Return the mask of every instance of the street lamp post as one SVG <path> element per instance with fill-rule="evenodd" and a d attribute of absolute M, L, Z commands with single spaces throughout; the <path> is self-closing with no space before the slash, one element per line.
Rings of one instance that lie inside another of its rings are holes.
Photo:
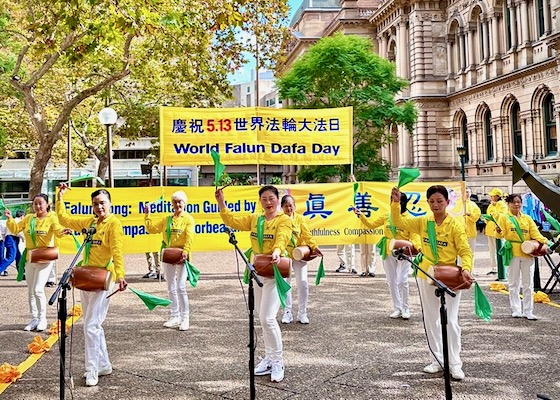
<path fill-rule="evenodd" d="M 106 141 L 107 139 L 106 149 L 108 160 L 108 165 L 109 183 L 108 187 L 114 187 L 113 171 L 112 148 L 112 127 L 117 121 L 118 116 L 115 110 L 109 107 L 105 107 L 100 111 L 98 116 L 100 123 L 106 127 L 107 136 Z"/>
<path fill-rule="evenodd" d="M 465 180 L 465 162 L 467 151 L 467 149 L 463 146 L 458 146 L 457 149 L 457 151 L 460 157 L 461 174 L 463 183 Z"/>

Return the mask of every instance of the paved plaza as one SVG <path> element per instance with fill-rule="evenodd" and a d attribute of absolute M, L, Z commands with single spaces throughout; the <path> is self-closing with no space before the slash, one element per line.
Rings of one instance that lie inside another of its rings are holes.
<path fill-rule="evenodd" d="M 83 377 L 84 363 L 82 321 L 78 320 L 71 336 L 67 340 L 67 370 L 72 372 L 74 387 L 67 386 L 66 399 L 249 399 L 247 288 L 238 278 L 234 251 L 195 254 L 193 262 L 202 272 L 198 287 L 188 289 L 191 310 L 190 329 L 184 332 L 162 327 L 170 310 L 159 307 L 150 312 L 130 290 L 113 296 L 108 317 L 104 325 L 113 369 L 112 375 L 100 377 L 98 386 L 86 388 Z M 381 263 L 377 259 L 376 278 L 333 272 L 339 266 L 334 247 L 324 247 L 327 275 L 318 287 L 313 284 L 318 261 L 310 262 L 310 324 L 281 325 L 286 371 L 284 382 L 272 384 L 268 376 L 256 378 L 256 391 L 258 399 L 445 399 L 442 374 L 428 375 L 421 370 L 430 361 L 422 321 L 417 288 L 411 276 L 411 320 L 390 319 L 390 299 Z M 489 284 L 496 278 L 487 276 L 488 255 L 484 236 L 479 236 L 474 274 L 494 308 L 494 318 L 486 323 L 473 314 L 473 291 L 464 291 L 460 315 L 463 338 L 464 382 L 452 382 L 453 399 L 536 399 L 539 393 L 554 399 L 560 399 L 558 328 L 560 319 L 560 308 L 544 304 L 534 305 L 538 321 L 511 318 L 507 295 L 489 290 Z M 10 269 L 10 276 L 0 278 L 0 363 L 20 364 L 28 357 L 27 346 L 37 333 L 22 331 L 28 320 L 27 285 L 15 281 L 14 269 Z M 0 399 L 42 400 L 59 398 L 59 351 L 57 345 L 0 395 Z M 126 255 L 127 279 L 131 287 L 163 297 L 167 296 L 165 283 L 141 278 L 147 270 L 144 254 Z M 262 335 L 257 321 L 257 357 L 263 354 Z M 58 263 L 59 274 L 68 266 L 71 256 L 63 256 Z M 544 264 L 540 268 L 543 286 L 550 274 L 550 268 Z M 48 312 L 49 322 L 56 320 L 56 306 L 50 306 Z M 69 308 L 80 298 L 69 293 Z M 560 295 L 553 293 L 550 300 L 560 303 Z M 49 297 L 54 289 L 46 288 Z M 46 340 L 47 333 L 39 333 Z"/>

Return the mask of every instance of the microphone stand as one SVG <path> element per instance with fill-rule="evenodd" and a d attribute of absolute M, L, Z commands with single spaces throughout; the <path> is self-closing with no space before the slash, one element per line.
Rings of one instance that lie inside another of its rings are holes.
<path fill-rule="evenodd" d="M 65 365 L 66 345 L 65 341 L 67 336 L 66 333 L 67 306 L 67 290 L 71 288 L 69 284 L 69 280 L 77 260 L 88 242 L 92 241 L 93 232 L 87 229 L 85 238 L 69 266 L 65 271 L 62 276 L 55 291 L 50 298 L 48 304 L 53 305 L 60 291 L 61 295 L 58 299 L 59 342 L 60 363 L 59 367 L 60 400 L 64 400 L 65 396 Z"/>
<path fill-rule="evenodd" d="M 450 297 L 456 297 L 456 293 L 443 283 L 428 273 L 420 267 L 407 255 L 400 251 L 396 255 L 399 260 L 406 260 L 433 281 L 436 287 L 435 294 L 440 300 L 440 319 L 443 348 L 443 357 L 444 361 L 443 372 L 445 387 L 445 400 L 451 400 L 452 398 L 449 361 L 448 338 L 447 333 L 447 311 L 445 297 L 446 292 Z"/>
<path fill-rule="evenodd" d="M 248 295 L 249 317 L 249 365 L 250 387 L 250 400 L 256 399 L 255 380 L 254 372 L 255 362 L 255 343 L 254 336 L 255 338 L 254 319 L 254 292 L 253 279 L 260 288 L 263 284 L 258 277 L 254 267 L 248 260 L 244 253 L 239 249 L 237 240 L 233 231 L 228 232 L 229 238 L 229 242 L 234 246 L 236 251 L 240 256 L 249 270 L 249 288 Z"/>

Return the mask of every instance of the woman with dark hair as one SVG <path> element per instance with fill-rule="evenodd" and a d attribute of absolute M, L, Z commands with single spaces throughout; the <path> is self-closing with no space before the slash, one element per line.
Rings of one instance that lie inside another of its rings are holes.
<path fill-rule="evenodd" d="M 85 346 L 85 382 L 87 386 L 95 386 L 98 382 L 98 376 L 108 375 L 112 373 L 112 366 L 109 359 L 104 332 L 102 325 L 107 315 L 109 304 L 108 296 L 112 291 L 116 280 L 120 291 L 126 290 L 123 250 L 123 229 L 120 221 L 111 211 L 111 198 L 109 192 L 104 189 L 95 190 L 91 195 L 92 205 L 94 216 L 81 217 L 71 216 L 67 213 L 63 199 L 64 194 L 68 188 L 65 183 L 61 183 L 56 206 L 56 210 L 61 224 L 79 232 L 84 229 L 95 228 L 91 243 L 84 252 L 83 265 L 105 269 L 111 273 L 114 281 L 108 290 L 88 291 L 80 290 L 83 311 Z"/>
<path fill-rule="evenodd" d="M 220 210 L 220 214 L 224 224 L 240 231 L 250 231 L 252 250 L 254 254 L 261 254 L 272 255 L 272 260 L 275 264 L 280 261 L 281 254 L 285 253 L 292 231 L 292 223 L 289 217 L 279 211 L 279 193 L 276 187 L 268 185 L 263 187 L 258 191 L 263 213 L 244 215 L 236 215 L 229 211 L 225 203 L 223 191 L 219 189 L 214 193 Z M 282 338 L 280 328 L 276 318 L 280 305 L 275 279 L 260 276 L 264 287 L 255 286 L 255 308 L 259 316 L 264 338 L 265 356 L 255 368 L 254 375 L 271 375 L 271 382 L 281 382 L 284 377 L 284 368 Z"/>
<path fill-rule="evenodd" d="M 521 246 L 524 241 L 535 240 L 543 244 L 548 244 L 548 239 L 541 234 L 536 224 L 529 215 L 522 213 L 522 200 L 520 194 L 510 194 L 505 198 L 508 208 L 507 214 L 499 214 L 496 221 L 498 237 L 506 239 L 500 252 L 504 264 L 507 268 L 507 273 L 510 307 L 514 318 L 524 317 L 530 320 L 538 320 L 533 313 L 534 303 L 533 299 L 534 279 L 534 260 L 532 256 L 523 252 Z M 519 296 L 520 285 L 522 286 L 523 300 L 523 307 Z"/>
<path fill-rule="evenodd" d="M 39 194 L 33 198 L 32 206 L 35 213 L 26 216 L 17 223 L 13 217 L 10 209 L 5 209 L 4 214 L 8 220 L 7 227 L 14 235 L 24 232 L 26 247 L 25 256 L 32 250 L 53 246 L 54 235 L 60 236 L 64 235 L 64 229 L 59 223 L 55 214 L 50 212 L 47 194 Z M 25 326 L 24 331 L 42 331 L 47 329 L 46 308 L 47 302 L 44 288 L 55 261 L 54 259 L 47 263 L 40 263 L 28 261 L 26 257 L 24 270 L 18 269 L 18 281 L 22 280 L 24 272 L 28 286 L 29 305 L 31 314 L 31 321 Z"/>
<path fill-rule="evenodd" d="M 300 246 L 308 246 L 315 254 L 322 255 L 315 240 L 311 234 L 310 230 L 305 220 L 302 215 L 297 213 L 294 198 L 290 195 L 284 195 L 281 200 L 281 206 L 284 214 L 288 216 L 292 223 L 292 233 L 287 248 L 289 254 L 292 259 L 292 266 L 296 279 L 298 298 L 298 311 L 297 320 L 303 324 L 309 324 L 309 319 L 307 315 L 308 296 L 309 292 L 308 283 L 308 275 L 307 262 L 303 260 L 297 260 L 293 259 L 293 249 Z M 287 293 L 286 305 L 282 319 L 282 323 L 291 323 L 293 319 L 292 312 L 292 289 Z M 290 284 L 291 277 L 291 273 L 288 282 Z"/>
<path fill-rule="evenodd" d="M 410 269 L 409 262 L 405 259 L 399 260 L 391 254 L 390 244 L 393 239 L 410 241 L 417 250 L 421 248 L 420 237 L 416 234 L 396 227 L 393 223 L 389 212 L 381 215 L 372 221 L 368 221 L 364 214 L 358 208 L 354 208 L 354 212 L 357 214 L 364 225 L 374 230 L 382 225 L 384 229 L 383 236 L 377 245 L 380 250 L 383 266 L 385 271 L 390 292 L 393 303 L 393 312 L 389 318 L 397 318 L 401 317 L 407 321 L 410 317 L 410 312 L 408 300 L 409 296 L 409 292 L 408 277 Z M 407 211 L 407 195 L 401 192 L 400 197 L 400 212 L 403 216 Z"/>
<path fill-rule="evenodd" d="M 439 184 L 427 189 L 427 200 L 432 214 L 416 217 L 404 217 L 401 213 L 401 194 L 398 188 L 392 188 L 391 217 L 395 226 L 420 235 L 422 258 L 418 265 L 425 271 L 431 266 L 435 265 L 460 266 L 464 280 L 472 283 L 474 280 L 471 274 L 472 268 L 472 252 L 469 246 L 465 229 L 461 222 L 448 215 L 446 210 L 449 204 L 449 195 L 447 189 Z M 424 320 L 425 329 L 429 347 L 435 360 L 422 370 L 427 373 L 436 373 L 443 370 L 443 344 L 440 326 L 440 299 L 435 295 L 434 286 L 430 285 L 428 279 L 422 272 L 418 271 L 417 280 Z M 458 314 L 461 295 L 461 291 L 456 291 L 456 297 L 447 296 L 448 352 L 451 377 L 456 380 L 462 380 L 465 376 L 462 370 L 462 362 L 460 358 L 461 344 L 461 329 L 458 322 Z"/>

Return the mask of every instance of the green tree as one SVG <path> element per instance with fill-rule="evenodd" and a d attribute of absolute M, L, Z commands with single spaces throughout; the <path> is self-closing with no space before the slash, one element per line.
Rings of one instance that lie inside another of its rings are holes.
<path fill-rule="evenodd" d="M 395 102 L 396 95 L 407 86 L 407 81 L 396 77 L 394 65 L 373 52 L 372 41 L 362 37 L 338 33 L 330 37 L 321 39 L 293 64 L 289 70 L 278 80 L 277 87 L 281 98 L 290 100 L 293 108 L 309 109 L 352 106 L 354 127 L 353 141 L 353 157 L 356 179 L 364 180 L 387 181 L 390 167 L 389 163 L 381 158 L 379 152 L 380 148 L 394 139 L 390 131 L 395 124 L 404 124 L 411 133 L 416 119 L 416 109 L 410 101 Z M 346 181 L 351 170 L 349 164 L 339 166 L 305 166 L 298 172 L 298 178 L 303 181 L 312 181 L 325 182 L 334 176 Z"/>
<path fill-rule="evenodd" d="M 57 151 L 61 162 L 64 146 L 55 147 L 61 138 L 66 136 L 68 120 L 72 117 L 75 126 L 90 140 L 93 147 L 99 150 L 104 131 L 95 120 L 98 112 L 111 92 L 110 100 L 119 115 L 127 115 L 126 123 L 117 133 L 124 135 L 147 134 L 157 136 L 156 109 L 161 105 L 204 107 L 219 105 L 230 96 L 231 90 L 226 77 L 244 64 L 244 51 L 251 49 L 247 39 L 240 32 L 253 30 L 256 2 L 269 31 L 279 31 L 271 37 L 263 60 L 274 62 L 274 43 L 279 47 L 283 31 L 279 26 L 287 17 L 287 0 L 256 1 L 244 0 L 125 0 L 117 2 L 104 0 L 34 0 L 30 1 L 0 0 L 0 124 L 6 132 L 0 132 L 0 138 L 8 136 L 8 149 L 26 148 L 33 150 L 34 158 L 31 171 L 30 197 L 40 192 L 47 165 Z M 116 92 L 124 93 L 124 102 Z M 100 152 L 99 157 L 106 158 L 106 154 Z"/>

